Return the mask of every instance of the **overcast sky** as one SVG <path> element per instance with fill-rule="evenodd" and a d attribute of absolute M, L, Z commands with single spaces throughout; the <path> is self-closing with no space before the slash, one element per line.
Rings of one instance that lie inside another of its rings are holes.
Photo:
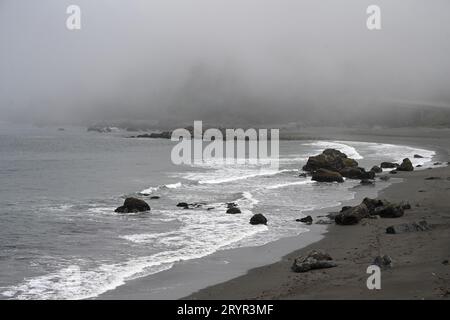
<path fill-rule="evenodd" d="M 450 106 L 450 1 L 398 0 L 394 1 L 336 0 L 35 0 L 0 0 L 0 119 L 20 119 L 34 121 L 85 121 L 121 119 L 215 119 L 241 117 L 249 120 L 265 118 L 297 120 L 291 117 L 316 107 L 327 111 L 364 109 L 396 101 Z M 381 6 L 382 31 L 369 31 L 366 27 L 366 9 L 371 3 Z M 82 30 L 69 32 L 66 27 L 66 7 L 71 4 L 80 5 Z"/>

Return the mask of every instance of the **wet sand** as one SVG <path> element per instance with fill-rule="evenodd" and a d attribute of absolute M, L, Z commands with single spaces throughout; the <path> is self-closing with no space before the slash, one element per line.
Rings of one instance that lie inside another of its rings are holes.
<path fill-rule="evenodd" d="M 408 201 L 412 207 L 403 217 L 394 219 L 365 219 L 355 226 L 346 226 L 330 225 L 328 232 L 323 239 L 304 248 L 290 253 L 276 263 L 250 270 L 247 274 L 223 283 L 203 289 L 187 297 L 187 299 L 446 299 L 450 298 L 450 265 L 444 262 L 450 260 L 450 170 L 448 166 L 419 171 L 398 173 L 390 176 L 403 179 L 402 183 L 395 183 L 382 191 L 378 196 L 394 202 Z M 449 161 L 450 139 L 449 130 L 445 130 L 409 129 L 401 130 L 383 130 L 382 135 L 357 132 L 332 132 L 333 139 L 368 141 L 403 144 L 426 147 L 438 151 L 437 161 Z M 291 266 L 295 258 L 307 253 L 313 249 L 326 250 L 339 266 L 329 269 L 315 270 L 305 273 L 295 273 L 291 271 Z M 381 272 L 381 290 L 368 290 L 366 284 L 368 266 L 372 264 L 375 256 L 387 254 L 393 259 L 393 267 Z M 421 220 L 426 220 L 432 227 L 431 231 L 426 231 L 391 235 L 385 231 L 388 226 Z M 309 137 L 332 138 L 322 131 L 321 135 L 309 132 Z M 439 179 L 425 180 L 430 177 L 438 177 Z"/>

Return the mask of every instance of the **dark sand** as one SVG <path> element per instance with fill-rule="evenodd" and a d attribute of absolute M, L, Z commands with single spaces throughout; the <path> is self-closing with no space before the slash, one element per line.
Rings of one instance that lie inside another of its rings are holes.
<path fill-rule="evenodd" d="M 396 183 L 381 192 L 379 197 L 394 201 L 408 201 L 412 206 L 412 210 L 406 210 L 404 217 L 393 219 L 365 219 L 357 226 L 343 226 L 331 225 L 324 239 L 300 250 L 290 253 L 280 261 L 273 264 L 250 270 L 247 274 L 221 284 L 212 286 L 191 295 L 186 299 L 446 299 L 450 298 L 450 265 L 443 262 L 450 259 L 450 171 L 449 166 L 427 170 L 399 173 L 391 177 L 404 179 L 403 183 Z M 361 139 L 362 132 L 358 132 L 359 139 L 354 138 L 355 132 L 332 133 L 333 139 L 371 141 L 414 145 L 435 150 L 439 153 L 439 160 L 448 161 L 450 142 L 449 130 L 432 130 L 420 129 L 425 132 L 409 131 L 410 135 L 395 131 L 391 132 L 383 131 L 383 135 L 369 134 Z M 290 269 L 294 258 L 307 253 L 313 249 L 321 249 L 331 254 L 338 266 L 330 269 L 316 270 L 305 273 L 293 273 Z M 367 276 L 366 270 L 376 256 L 387 254 L 393 259 L 393 267 L 381 273 L 381 290 L 368 290 L 366 284 Z M 387 226 L 424 219 L 432 226 L 432 231 L 427 231 L 392 235 L 384 233 Z M 435 180 L 424 180 L 429 177 L 441 177 Z M 310 132 L 309 137 L 319 135 Z M 327 135 L 319 136 L 326 139 Z"/>

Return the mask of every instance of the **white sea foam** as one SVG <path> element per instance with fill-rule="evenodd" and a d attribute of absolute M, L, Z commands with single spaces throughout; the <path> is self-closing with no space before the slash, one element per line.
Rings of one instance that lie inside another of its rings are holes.
<path fill-rule="evenodd" d="M 307 143 L 303 144 L 305 145 L 317 147 L 322 151 L 323 151 L 323 149 L 331 148 L 336 149 L 344 153 L 349 157 L 355 159 L 363 159 L 363 158 L 358 152 L 355 148 L 349 145 L 345 142 L 337 141 L 315 141 L 317 142 Z"/>
<path fill-rule="evenodd" d="M 268 186 L 267 185 L 266 189 L 277 189 L 291 186 L 296 185 L 304 185 L 314 183 L 314 181 L 310 180 L 306 180 L 308 181 L 299 181 L 287 183 L 279 184 Z"/>
<path fill-rule="evenodd" d="M 143 195 L 149 195 L 156 191 L 164 189 L 174 189 L 182 187 L 182 183 L 181 182 L 177 182 L 177 183 L 170 184 L 154 187 L 150 187 L 141 191 L 140 194 Z"/>

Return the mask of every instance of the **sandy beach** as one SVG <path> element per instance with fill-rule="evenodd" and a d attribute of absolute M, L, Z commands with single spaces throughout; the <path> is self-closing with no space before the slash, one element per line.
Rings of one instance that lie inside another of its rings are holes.
<path fill-rule="evenodd" d="M 450 219 L 450 168 L 436 165 L 435 168 L 411 172 L 400 172 L 394 177 L 403 179 L 401 183 L 394 183 L 377 196 L 393 202 L 408 201 L 412 208 L 406 211 L 403 217 L 392 219 L 364 219 L 357 225 L 348 226 L 330 225 L 324 239 L 284 256 L 280 262 L 250 270 L 247 274 L 226 282 L 203 289 L 187 297 L 187 299 L 448 299 L 450 295 Z M 358 139 L 377 142 L 398 143 L 428 147 L 437 151 L 436 161 L 448 162 L 450 140 L 448 130 L 419 129 L 415 130 L 400 129 L 375 133 L 351 132 L 343 130 L 331 133 L 335 139 L 351 140 Z M 291 266 L 295 258 L 306 254 L 314 249 L 319 249 L 328 252 L 337 264 L 335 268 L 316 270 L 304 273 L 295 273 L 291 271 Z M 381 290 L 368 290 L 366 284 L 367 276 L 366 270 L 377 255 L 389 255 L 393 262 L 392 267 L 381 272 Z M 432 230 L 397 234 L 386 234 L 386 228 L 393 225 L 426 220 Z M 329 132 L 319 136 L 327 139 Z M 313 131 L 310 136 L 318 136 Z"/>

